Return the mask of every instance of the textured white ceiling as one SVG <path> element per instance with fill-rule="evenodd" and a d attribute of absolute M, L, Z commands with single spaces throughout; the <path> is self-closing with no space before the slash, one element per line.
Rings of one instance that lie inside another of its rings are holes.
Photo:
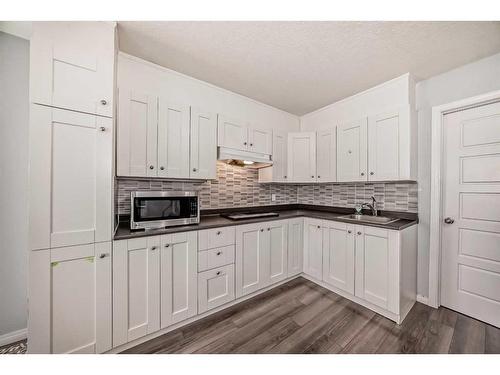
<path fill-rule="evenodd" d="M 304 114 L 408 72 L 413 73 L 417 79 L 424 79 L 500 51 L 500 22 L 178 22 L 118 22 L 120 50 L 249 97 L 297 115 Z"/>

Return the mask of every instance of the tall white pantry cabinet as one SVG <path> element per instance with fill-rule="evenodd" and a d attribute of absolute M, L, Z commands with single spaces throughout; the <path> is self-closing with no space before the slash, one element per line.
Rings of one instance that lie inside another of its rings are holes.
<path fill-rule="evenodd" d="M 111 246 L 113 215 L 113 110 L 115 55 L 115 24 L 110 22 L 35 22 L 30 45 L 30 127 L 29 278 L 28 352 L 33 353 L 101 353 L 112 348 Z"/>

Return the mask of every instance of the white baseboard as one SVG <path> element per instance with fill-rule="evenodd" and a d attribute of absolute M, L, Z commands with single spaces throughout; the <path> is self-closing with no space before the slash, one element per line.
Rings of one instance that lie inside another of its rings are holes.
<path fill-rule="evenodd" d="M 0 335 L 0 346 L 2 346 L 10 344 L 27 338 L 27 328 L 15 331 L 2 335 Z"/>
<path fill-rule="evenodd" d="M 429 298 L 421 295 L 419 294 L 417 294 L 416 299 L 419 302 L 423 304 L 431 306 L 429 304 Z"/>

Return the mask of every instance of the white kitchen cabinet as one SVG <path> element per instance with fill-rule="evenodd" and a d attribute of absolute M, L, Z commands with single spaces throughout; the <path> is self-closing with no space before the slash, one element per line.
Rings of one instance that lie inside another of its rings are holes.
<path fill-rule="evenodd" d="M 207 112 L 201 111 L 197 108 L 191 107 L 190 126 L 190 178 L 201 179 L 216 179 L 217 143 L 217 115 Z"/>
<path fill-rule="evenodd" d="M 161 236 L 161 272 L 161 328 L 164 328 L 175 323 L 182 321 L 197 314 L 197 279 L 198 235 L 196 231 L 192 231 L 165 235 Z"/>
<path fill-rule="evenodd" d="M 304 182 L 316 182 L 316 133 L 312 132 L 302 132 L 300 133 L 288 133 L 288 172 L 288 181 L 297 183 Z"/>
<path fill-rule="evenodd" d="M 259 169 L 259 174 L 258 178 L 260 183 L 279 182 L 288 182 L 287 169 L 287 153 L 288 139 L 287 134 L 275 132 L 273 132 L 273 137 L 272 157 L 273 165 L 269 167 Z"/>
<path fill-rule="evenodd" d="M 198 300 L 199 312 L 200 314 L 229 302 L 235 299 L 234 264 L 230 264 L 228 265 L 205 271 L 198 274 Z"/>
<path fill-rule="evenodd" d="M 160 329 L 160 236 L 153 236 L 124 240 L 114 241 L 113 246 L 113 346 L 119 346 L 156 331 Z"/>
<path fill-rule="evenodd" d="M 189 178 L 189 160 L 190 152 L 189 148 L 190 144 L 189 138 L 190 128 L 190 107 L 186 105 L 173 104 L 165 100 L 160 97 L 159 101 L 158 124 L 158 165 L 157 176 L 167 178 Z"/>
<path fill-rule="evenodd" d="M 30 249 L 42 249 L 110 241 L 112 233 L 112 200 L 113 120 L 108 118 L 32 104 L 30 114 L 30 187 L 30 213 L 29 217 Z"/>
<path fill-rule="evenodd" d="M 323 223 L 322 220 L 309 218 L 304 218 L 304 227 L 303 272 L 308 275 L 318 280 L 322 280 L 323 266 L 323 236 L 322 227 Z"/>
<path fill-rule="evenodd" d="M 28 334 L 29 340 L 28 353 L 101 353 L 111 349 L 112 337 L 111 246 L 110 241 L 97 244 L 91 244 L 29 252 L 29 285 L 28 289 L 29 301 Z"/>
<path fill-rule="evenodd" d="M 289 219 L 288 230 L 288 277 L 290 277 L 301 273 L 303 269 L 303 258 L 304 236 L 304 219 L 302 218 Z"/>
<path fill-rule="evenodd" d="M 261 223 L 238 226 L 236 230 L 236 296 L 240 297 L 256 291 L 286 278 L 288 265 L 287 255 L 288 231 L 288 221 L 273 221 Z"/>
<path fill-rule="evenodd" d="M 247 125 L 245 122 L 227 117 L 227 116 L 219 114 L 218 117 L 218 146 L 223 147 L 239 150 L 247 150 L 248 146 L 248 130 Z"/>
<path fill-rule="evenodd" d="M 123 86 L 119 88 L 118 97 L 118 119 L 117 142 L 117 176 L 123 176 L 146 177 L 157 177 L 157 149 L 158 115 L 158 97 L 153 93 L 139 92 Z"/>
<path fill-rule="evenodd" d="M 367 149 L 368 145 L 367 140 L 367 117 L 357 121 L 339 125 L 337 128 L 337 180 L 341 182 L 367 181 Z"/>
<path fill-rule="evenodd" d="M 316 144 L 317 146 L 317 165 L 316 169 L 317 175 L 317 182 L 336 182 L 336 168 L 337 170 L 336 161 L 337 153 L 336 146 L 336 128 L 330 128 L 330 129 L 318 131 Z"/>
<path fill-rule="evenodd" d="M 273 154 L 272 153 L 272 132 L 268 130 L 261 129 L 253 127 L 248 127 L 248 146 L 247 150 L 253 152 L 269 155 Z"/>
<path fill-rule="evenodd" d="M 34 103 L 109 117 L 113 116 L 114 69 L 115 55 L 115 30 L 116 24 L 112 22 L 33 22 L 33 29 L 30 41 L 30 101 Z"/>
<path fill-rule="evenodd" d="M 416 163 L 412 159 L 416 157 L 414 150 L 415 146 L 410 139 L 416 137 L 416 132 L 412 124 L 409 107 L 404 107 L 397 110 L 376 115 L 368 118 L 368 181 L 375 181 L 408 180 L 415 179 L 415 169 Z"/>
<path fill-rule="evenodd" d="M 355 269 L 355 226 L 341 222 L 329 221 L 324 221 L 323 236 L 323 281 L 333 286 L 354 295 Z"/>

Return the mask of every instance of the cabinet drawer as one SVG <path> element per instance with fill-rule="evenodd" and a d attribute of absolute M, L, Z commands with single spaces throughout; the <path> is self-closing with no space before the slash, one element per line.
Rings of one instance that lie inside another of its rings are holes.
<path fill-rule="evenodd" d="M 235 251 L 234 245 L 227 246 L 198 252 L 198 271 L 200 272 L 208 270 L 214 268 L 234 263 Z"/>
<path fill-rule="evenodd" d="M 235 299 L 234 280 L 234 266 L 233 264 L 203 272 L 198 274 L 198 313 L 202 313 L 211 309 L 218 307 Z"/>
<path fill-rule="evenodd" d="M 210 229 L 199 231 L 199 250 L 203 250 L 215 248 L 222 247 L 235 244 L 235 227 L 233 226 L 231 227 L 224 227 L 220 228 Z"/>

